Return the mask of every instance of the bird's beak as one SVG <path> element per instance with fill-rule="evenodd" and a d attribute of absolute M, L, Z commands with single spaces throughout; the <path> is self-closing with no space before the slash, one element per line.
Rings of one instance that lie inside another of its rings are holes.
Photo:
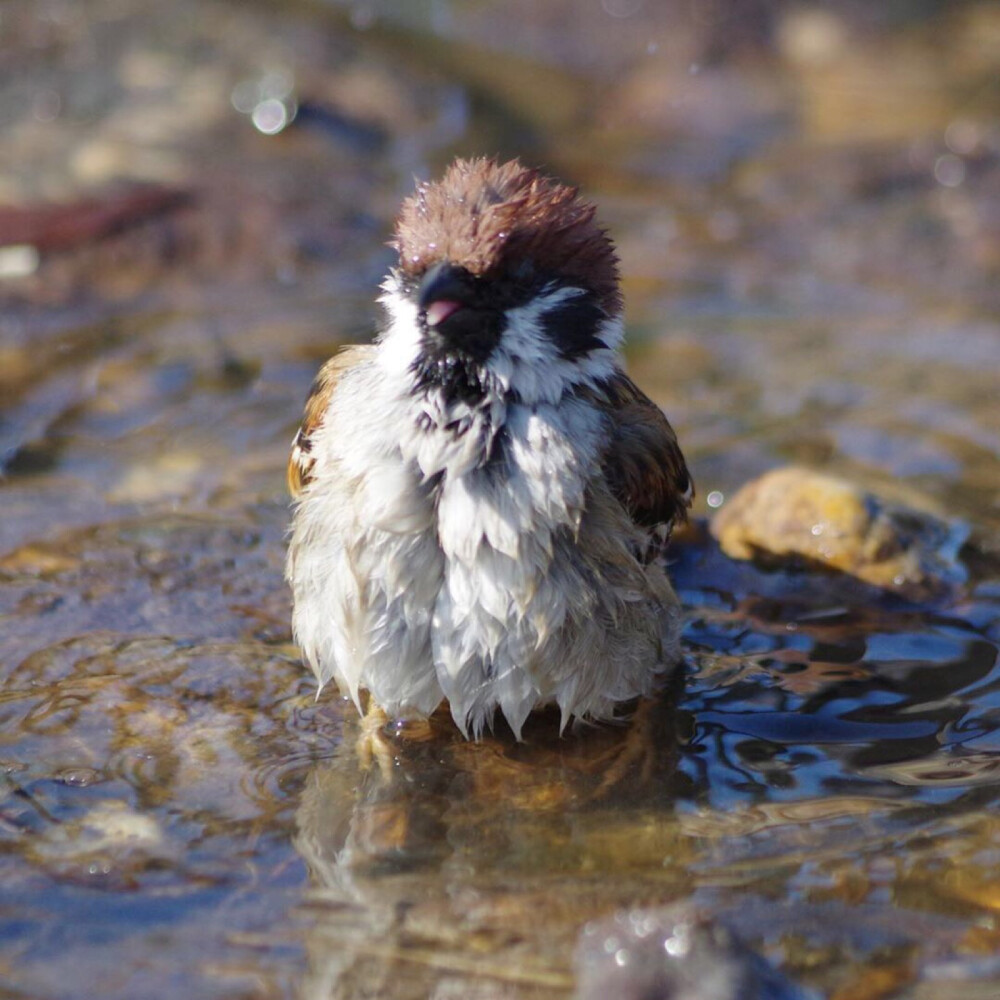
<path fill-rule="evenodd" d="M 432 343 L 448 352 L 457 352 L 478 362 L 484 362 L 495 348 L 504 327 L 503 314 L 483 301 L 483 289 L 466 269 L 443 261 L 429 269 L 423 277 L 417 291 L 417 303 L 424 332 L 430 335 Z"/>
<path fill-rule="evenodd" d="M 429 269 L 423 278 L 419 287 L 417 304 L 425 316 L 427 325 L 432 328 L 438 326 L 459 309 L 469 304 L 471 289 L 467 272 L 443 261 Z"/>
<path fill-rule="evenodd" d="M 461 308 L 461 303 L 451 299 L 438 299 L 431 302 L 425 309 L 425 317 L 427 325 L 432 328 L 437 326 L 442 323 L 457 310 Z"/>

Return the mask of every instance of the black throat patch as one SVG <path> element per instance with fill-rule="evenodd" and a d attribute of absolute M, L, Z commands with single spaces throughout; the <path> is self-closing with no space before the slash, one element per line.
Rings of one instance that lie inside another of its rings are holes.
<path fill-rule="evenodd" d="M 450 349 L 444 345 L 427 343 L 410 368 L 414 377 L 414 393 L 420 396 L 432 391 L 440 391 L 444 404 L 448 406 L 461 402 L 473 408 L 483 402 L 490 389 L 491 379 L 483 365 L 467 354 Z"/>

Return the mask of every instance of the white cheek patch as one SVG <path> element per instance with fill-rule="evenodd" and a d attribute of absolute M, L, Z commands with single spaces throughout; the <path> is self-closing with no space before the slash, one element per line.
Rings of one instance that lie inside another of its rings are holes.
<path fill-rule="evenodd" d="M 581 289 L 563 287 L 548 292 L 544 291 L 525 305 L 507 311 L 507 327 L 502 338 L 503 345 L 512 357 L 526 364 L 534 364 L 558 358 L 558 349 L 545 332 L 544 315 L 556 310 L 563 304 L 584 294 Z"/>
<path fill-rule="evenodd" d="M 389 314 L 389 324 L 382 338 L 378 358 L 378 363 L 392 383 L 402 392 L 411 378 L 412 367 L 418 359 L 421 347 L 421 334 L 418 307 L 402 290 L 396 277 L 392 274 L 383 284 L 383 292 L 379 300 Z"/>
<path fill-rule="evenodd" d="M 600 325 L 598 331 L 598 337 L 610 351 L 617 352 L 620 348 L 624 339 L 624 324 L 620 315 L 605 319 Z"/>
<path fill-rule="evenodd" d="M 621 318 L 616 317 L 604 320 L 595 333 L 606 346 L 574 359 L 563 358 L 557 345 L 546 330 L 545 316 L 573 299 L 586 294 L 582 289 L 562 287 L 543 292 L 526 305 L 509 310 L 506 314 L 507 323 L 499 344 L 487 364 L 488 369 L 506 390 L 515 392 L 522 401 L 530 405 L 542 403 L 556 404 L 571 387 L 591 383 L 609 376 L 616 370 L 617 350 L 623 335 Z"/>

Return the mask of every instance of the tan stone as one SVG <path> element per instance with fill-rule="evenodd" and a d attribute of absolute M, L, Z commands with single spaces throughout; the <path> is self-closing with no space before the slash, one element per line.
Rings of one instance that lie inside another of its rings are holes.
<path fill-rule="evenodd" d="M 711 523 L 711 530 L 725 553 L 735 559 L 760 558 L 774 563 L 795 562 L 817 565 L 855 576 L 877 587 L 904 591 L 933 583 L 923 562 L 918 533 L 909 525 L 902 525 L 899 514 L 883 504 L 878 498 L 835 476 L 793 466 L 773 470 L 744 486 L 722 507 Z"/>

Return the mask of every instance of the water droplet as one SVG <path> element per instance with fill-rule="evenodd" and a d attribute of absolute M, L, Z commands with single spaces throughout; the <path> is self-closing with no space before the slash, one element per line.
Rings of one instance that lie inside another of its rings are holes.
<path fill-rule="evenodd" d="M 671 957 L 683 957 L 690 949 L 690 942 L 687 933 L 687 928 L 682 925 L 675 928 L 674 934 L 666 939 L 664 943 L 664 949 Z"/>
<path fill-rule="evenodd" d="M 944 136 L 945 144 L 952 153 L 960 155 L 969 155 L 975 152 L 980 140 L 980 131 L 977 123 L 964 119 L 956 119 L 947 126 Z"/>
<path fill-rule="evenodd" d="M 235 110 L 242 114 L 249 114 L 253 112 L 261 96 L 257 82 L 253 80 L 243 80 L 235 85 L 231 91 L 230 100 Z"/>
<path fill-rule="evenodd" d="M 282 100 L 290 96 L 294 88 L 294 76 L 286 70 L 273 70 L 264 75 L 259 84 L 259 95 L 266 100 L 270 98 Z"/>
<path fill-rule="evenodd" d="M 251 115 L 251 119 L 255 127 L 262 133 L 266 135 L 275 135 L 281 132 L 291 121 L 294 117 L 294 110 L 287 105 L 284 101 L 277 98 L 269 98 L 260 102 L 255 106 Z"/>
<path fill-rule="evenodd" d="M 934 165 L 934 178 L 942 185 L 946 187 L 956 187 L 962 184 L 965 179 L 966 170 L 964 161 L 958 156 L 952 153 L 939 156 Z"/>

